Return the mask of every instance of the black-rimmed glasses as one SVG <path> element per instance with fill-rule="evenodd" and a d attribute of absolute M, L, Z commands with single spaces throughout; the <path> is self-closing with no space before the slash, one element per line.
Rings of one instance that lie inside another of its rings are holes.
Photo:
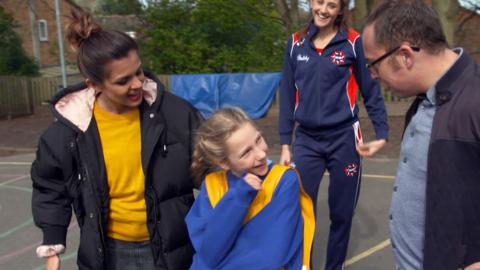
<path fill-rule="evenodd" d="M 378 58 L 369 63 L 366 64 L 366 68 L 369 69 L 394 53 L 399 49 L 400 49 L 400 46 L 397 46 L 387 52 Z M 420 47 L 414 46 L 410 46 L 410 47 L 413 51 L 418 52 L 420 51 Z"/>

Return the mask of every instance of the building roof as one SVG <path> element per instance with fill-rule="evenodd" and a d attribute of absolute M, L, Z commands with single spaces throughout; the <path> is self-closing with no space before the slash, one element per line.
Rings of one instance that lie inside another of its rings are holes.
<path fill-rule="evenodd" d="M 104 16 L 96 16 L 96 20 L 104 29 L 115 30 L 124 32 L 133 31 L 139 31 L 143 28 L 143 24 L 141 20 L 138 16 L 134 15 L 106 15 Z"/>

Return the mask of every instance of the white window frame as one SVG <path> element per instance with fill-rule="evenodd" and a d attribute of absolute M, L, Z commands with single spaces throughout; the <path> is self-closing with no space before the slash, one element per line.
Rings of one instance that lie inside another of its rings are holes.
<path fill-rule="evenodd" d="M 37 25 L 39 41 L 49 41 L 48 32 L 48 23 L 46 20 L 42 19 L 38 20 L 37 21 Z"/>

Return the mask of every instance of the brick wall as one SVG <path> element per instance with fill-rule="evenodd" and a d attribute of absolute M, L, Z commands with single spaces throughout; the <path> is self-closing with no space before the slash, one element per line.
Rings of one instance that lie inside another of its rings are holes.
<path fill-rule="evenodd" d="M 480 15 L 476 15 L 466 11 L 462 10 L 459 16 L 459 21 L 462 22 L 463 20 L 467 20 L 460 28 L 458 32 L 456 32 L 456 45 L 462 47 L 475 58 L 478 63 L 480 63 Z"/>
<path fill-rule="evenodd" d="M 35 7 L 36 20 L 46 20 L 48 28 L 48 41 L 38 41 L 40 57 L 40 66 L 60 65 L 58 43 L 57 30 L 55 16 L 55 0 L 30 0 L 34 3 Z M 23 43 L 22 44 L 28 55 L 34 58 L 34 54 L 32 38 L 32 33 L 29 0 L 1 0 L 1 4 L 5 9 L 9 13 L 13 16 L 18 26 L 15 30 L 19 33 Z M 72 6 L 68 1 L 60 0 L 61 13 L 62 17 L 62 28 L 65 26 L 64 17 L 70 13 Z M 68 62 L 75 63 L 75 56 L 72 50 L 66 46 L 64 47 L 67 64 Z M 34 37 L 38 40 L 38 34 Z"/>
<path fill-rule="evenodd" d="M 6 12 L 13 16 L 14 20 L 18 27 L 15 28 L 16 32 L 19 34 L 23 44 L 22 44 L 28 55 L 32 56 L 33 54 L 31 34 L 30 23 L 30 19 L 28 9 L 28 1 L 3 0 L 0 4 L 4 8 Z"/>

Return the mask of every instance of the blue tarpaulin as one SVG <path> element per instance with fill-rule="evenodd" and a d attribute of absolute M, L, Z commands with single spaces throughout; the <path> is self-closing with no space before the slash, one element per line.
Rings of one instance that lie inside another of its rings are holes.
<path fill-rule="evenodd" d="M 184 75 L 171 75 L 171 87 L 173 93 L 187 100 L 195 106 L 205 117 L 209 117 L 213 112 L 221 108 L 235 106 L 242 108 L 253 119 L 258 119 L 265 115 L 272 102 L 279 84 L 281 73 L 232 73 L 228 74 L 206 74 Z"/>

